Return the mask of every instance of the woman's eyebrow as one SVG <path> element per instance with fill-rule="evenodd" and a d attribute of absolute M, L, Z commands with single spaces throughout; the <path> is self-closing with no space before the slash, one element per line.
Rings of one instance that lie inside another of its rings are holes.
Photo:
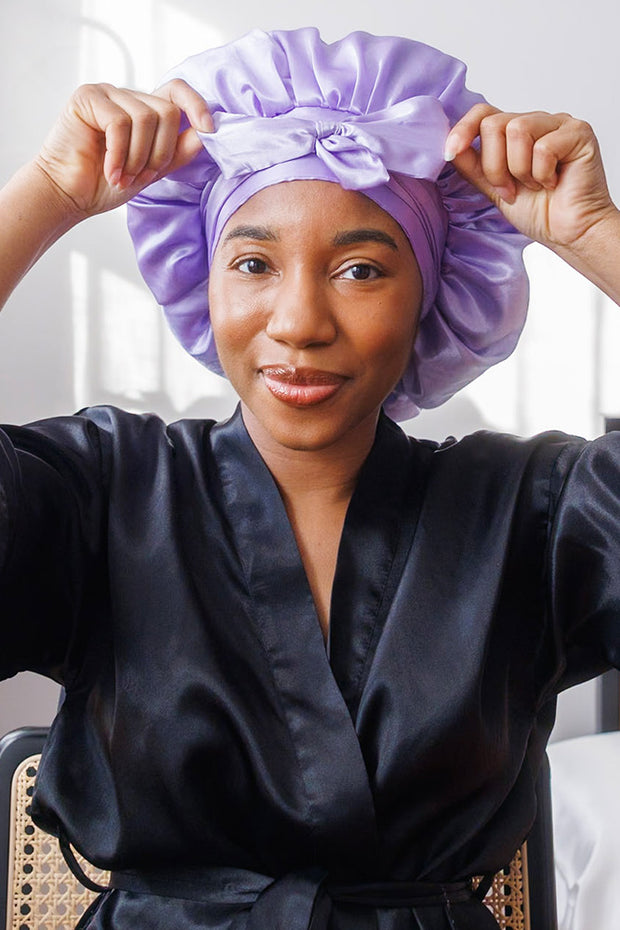
<path fill-rule="evenodd" d="M 224 242 L 238 238 L 244 238 L 262 241 L 278 241 L 278 237 L 276 233 L 267 227 L 263 226 L 239 225 L 230 230 L 225 237 Z"/>
<path fill-rule="evenodd" d="M 343 246 L 371 241 L 378 242 L 387 245 L 394 250 L 398 252 L 398 246 L 395 240 L 387 233 L 379 229 L 370 228 L 368 229 L 356 229 L 343 231 L 339 233 L 334 237 L 333 244 L 337 246 Z"/>

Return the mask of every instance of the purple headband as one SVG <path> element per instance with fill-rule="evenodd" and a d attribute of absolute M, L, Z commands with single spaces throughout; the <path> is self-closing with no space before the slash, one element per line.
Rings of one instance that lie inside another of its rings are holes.
<path fill-rule="evenodd" d="M 512 352 L 526 318 L 528 287 L 521 254 L 527 240 L 513 229 L 491 203 L 442 159 L 448 129 L 481 97 L 465 89 L 465 65 L 436 50 L 411 40 L 356 33 L 328 46 L 313 27 L 286 32 L 253 32 L 229 45 L 193 56 L 165 76 L 184 79 L 205 98 L 213 114 L 217 131 L 200 135 L 204 149 L 190 165 L 151 185 L 129 204 L 129 224 L 142 274 L 165 311 L 169 325 L 183 346 L 203 364 L 222 375 L 209 319 L 207 290 L 210 262 L 225 223 L 242 204 L 261 189 L 288 180 L 327 180 L 366 194 L 398 222 L 410 240 L 421 270 L 424 292 L 420 326 L 408 369 L 384 405 L 395 420 L 414 416 L 420 407 L 438 406 L 477 375 Z"/>

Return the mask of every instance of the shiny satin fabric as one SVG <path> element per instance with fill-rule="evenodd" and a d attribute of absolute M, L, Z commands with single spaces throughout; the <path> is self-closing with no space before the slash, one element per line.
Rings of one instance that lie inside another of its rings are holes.
<path fill-rule="evenodd" d="M 248 176 L 274 165 L 315 154 L 344 189 L 360 190 L 386 183 L 393 172 L 436 180 L 445 164 L 442 151 L 449 129 L 449 122 L 439 99 L 421 95 L 369 114 L 347 113 L 325 107 L 296 107 L 293 111 L 272 117 L 220 112 L 214 114 L 215 132 L 199 134 L 204 147 L 216 163 L 225 179 Z M 277 145 L 277 159 L 274 155 L 274 141 Z M 210 243 L 210 256 L 216 243 Z"/>
<path fill-rule="evenodd" d="M 381 915 L 396 911 L 415 918 L 418 927 L 427 930 L 438 928 L 476 927 L 480 930 L 496 927 L 495 922 L 468 882 L 442 884 L 393 882 L 352 884 L 347 885 L 330 882 L 327 874 L 319 869 L 311 869 L 287 874 L 275 880 L 259 874 L 235 869 L 213 869 L 207 871 L 155 873 L 112 873 L 111 883 L 114 888 L 138 894 L 154 895 L 158 898 L 176 898 L 188 902 L 201 902 L 212 908 L 245 909 L 249 911 L 248 926 L 251 930 L 268 927 L 278 930 L 372 930 L 383 925 Z M 106 906 L 103 900 L 97 919 L 104 917 Z M 387 926 L 393 926 L 393 913 L 388 918 Z"/>
<path fill-rule="evenodd" d="M 427 905 L 370 906 L 363 904 L 346 904 L 334 901 L 318 881 L 308 874 L 289 873 L 254 895 L 237 895 L 232 887 L 228 894 L 210 902 L 197 900 L 190 895 L 174 897 L 145 892 L 120 893 L 116 891 L 105 893 L 78 926 L 78 930 L 106 930 L 118 926 L 144 927 L 144 914 L 149 914 L 149 930 L 168 930 L 172 926 L 182 926 L 188 930 L 198 930 L 207 926 L 212 930 L 326 930 L 416 930 L 497 930 L 498 925 L 485 905 L 475 898 L 451 903 L 441 899 Z"/>
<path fill-rule="evenodd" d="M 271 930 L 322 913 L 317 930 L 481 930 L 494 920 L 475 899 L 427 907 L 349 905 L 317 893 L 316 869 L 329 884 L 456 882 L 503 867 L 527 833 L 535 812 L 534 781 L 553 718 L 555 693 L 566 685 L 596 674 L 618 658 L 619 437 L 612 434 L 590 444 L 554 433 L 528 441 L 482 433 L 444 446 L 409 439 L 384 417 L 347 513 L 334 583 L 329 640 L 325 645 L 295 540 L 275 483 L 247 435 L 239 412 L 226 424 L 187 420 L 167 427 L 156 418 L 97 407 L 78 415 L 0 431 L 0 594 L 3 604 L 1 675 L 31 668 L 62 681 L 67 693 L 42 760 L 33 812 L 50 832 L 61 832 L 94 863 L 118 871 L 236 869 L 268 877 L 255 902 L 216 903 L 117 889 L 105 893 L 81 926 L 109 930 L 180 926 L 196 930 Z"/>
<path fill-rule="evenodd" d="M 208 302 L 209 265 L 224 225 L 239 207 L 255 193 L 277 183 L 293 180 L 330 181 L 370 197 L 402 226 L 420 265 L 424 288 L 420 328 L 407 371 L 386 402 L 386 411 L 395 419 L 408 419 L 421 408 L 439 405 L 493 364 L 509 356 L 517 343 L 527 312 L 528 285 L 521 254 L 528 241 L 509 224 L 493 204 L 444 160 L 444 146 L 450 126 L 484 98 L 465 87 L 465 64 L 437 50 L 409 39 L 356 32 L 328 45 L 314 27 L 268 33 L 256 30 L 230 44 L 195 55 L 173 68 L 162 80 L 183 79 L 202 95 L 213 113 L 216 132 L 199 134 L 205 150 L 189 165 L 143 190 L 128 206 L 129 226 L 142 274 L 164 310 L 171 329 L 187 351 L 208 368 L 223 375 L 211 329 Z"/>

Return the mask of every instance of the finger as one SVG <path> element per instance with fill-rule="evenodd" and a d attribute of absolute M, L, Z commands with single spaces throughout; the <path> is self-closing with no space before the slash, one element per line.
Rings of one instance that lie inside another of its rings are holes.
<path fill-rule="evenodd" d="M 132 91 L 110 87 L 107 91 L 111 100 L 127 113 L 130 123 L 130 133 L 121 178 L 118 184 L 123 188 L 130 186 L 137 175 L 146 169 L 157 170 L 161 167 L 161 157 L 170 159 L 178 132 L 179 116 L 172 110 L 166 114 L 158 112 L 160 107 L 159 100 L 155 106 L 150 95 L 143 95 Z M 155 152 L 152 164 L 151 154 Z"/>
<path fill-rule="evenodd" d="M 109 184 L 113 186 L 118 186 L 123 175 L 128 150 L 131 136 L 131 121 L 125 118 L 127 114 L 123 113 L 108 123 L 105 128 L 105 153 L 103 167 L 104 176 Z"/>
<path fill-rule="evenodd" d="M 90 128 L 100 132 L 103 136 L 102 143 L 104 150 L 103 174 L 110 185 L 127 187 L 136 175 L 144 168 L 150 153 L 159 118 L 156 112 L 145 104 L 133 93 L 106 84 L 82 86 L 74 95 L 74 114 Z"/>
<path fill-rule="evenodd" d="M 133 179 L 124 178 L 120 186 L 126 193 L 131 198 L 153 182 L 182 167 L 192 161 L 203 148 L 202 144 L 194 129 L 190 128 L 177 136 L 178 144 L 174 153 L 172 160 L 159 170 L 155 170 L 147 166 Z"/>
<path fill-rule="evenodd" d="M 202 96 L 183 80 L 176 79 L 159 88 L 153 95 L 136 95 L 159 113 L 160 122 L 154 138 L 149 160 L 145 167 L 146 172 L 155 172 L 155 176 L 160 177 L 188 164 L 204 148 L 196 132 L 213 132 L 214 126 L 208 106 Z M 190 124 L 189 129 L 179 134 L 180 119 L 184 112 Z"/>
<path fill-rule="evenodd" d="M 181 110 L 175 105 L 157 96 L 137 93 L 135 96 L 153 110 L 157 115 L 157 120 L 152 137 L 151 146 L 147 161 L 141 170 L 148 170 L 156 173 L 162 173 L 173 161 L 177 147 L 181 117 Z"/>
<path fill-rule="evenodd" d="M 203 148 L 201 141 L 194 129 L 190 127 L 178 136 L 178 140 L 176 150 L 173 159 L 166 169 L 167 174 L 190 163 Z"/>
<path fill-rule="evenodd" d="M 493 186 L 504 200 L 512 202 L 516 194 L 516 187 L 509 168 L 507 153 L 506 128 L 510 121 L 510 115 L 499 111 L 485 117 L 482 121 L 480 127 L 480 146 L 481 166 L 484 176 Z"/>
<path fill-rule="evenodd" d="M 207 132 L 214 132 L 213 120 L 210 111 L 206 102 L 198 92 L 184 81 L 180 79 L 174 79 L 156 90 L 154 95 L 168 101 L 176 106 L 186 114 L 191 126 L 198 131 Z"/>
<path fill-rule="evenodd" d="M 203 148 L 202 143 L 195 129 L 191 126 L 179 134 L 181 111 L 178 106 L 163 98 L 146 95 L 147 99 L 159 113 L 160 119 L 153 141 L 149 158 L 143 170 L 157 177 L 162 177 L 189 163 Z"/>
<path fill-rule="evenodd" d="M 136 178 L 143 179 L 148 176 L 151 180 L 158 176 L 162 176 L 177 167 L 188 162 L 199 149 L 199 141 L 194 130 L 191 131 L 193 139 L 191 145 L 185 139 L 178 159 L 179 131 L 182 110 L 167 98 L 120 89 L 111 88 L 110 93 L 111 97 L 126 110 L 131 119 L 131 131 L 127 153 L 120 180 L 116 183 L 123 189 L 133 187 Z"/>
<path fill-rule="evenodd" d="M 444 156 L 447 161 L 451 161 L 458 155 L 462 153 L 471 146 L 480 133 L 480 126 L 484 118 L 501 111 L 487 103 L 480 103 L 473 106 L 453 127 L 447 137 Z"/>
<path fill-rule="evenodd" d="M 558 181 L 558 173 L 562 165 L 574 160 L 584 154 L 594 155 L 597 150 L 594 134 L 589 124 L 575 119 L 565 114 L 557 114 L 559 125 L 557 129 L 547 133 L 536 141 L 533 152 L 533 164 L 532 173 L 539 182 L 550 189 L 554 188 Z"/>
<path fill-rule="evenodd" d="M 72 117 L 80 121 L 89 131 L 93 131 L 97 136 L 103 149 L 103 172 L 108 183 L 112 185 L 117 183 L 123 172 L 131 135 L 131 119 L 128 113 L 109 98 L 106 85 L 82 85 L 73 94 L 68 109 Z"/>
<path fill-rule="evenodd" d="M 151 95 L 107 86 L 106 90 L 111 100 L 119 106 L 129 117 L 130 133 L 127 141 L 127 122 L 122 120 L 123 137 L 117 130 L 118 142 L 114 136 L 112 163 L 105 177 L 113 177 L 113 182 L 122 189 L 132 188 L 141 181 L 148 184 L 156 177 L 160 177 L 190 162 L 202 147 L 194 129 L 207 132 L 214 131 L 213 121 L 206 102 L 195 90 L 182 80 L 173 80 Z M 193 130 L 179 135 L 181 112 L 185 112 Z M 124 163 L 121 156 L 126 148 Z"/>
<path fill-rule="evenodd" d="M 131 191 L 132 195 L 155 181 L 190 163 L 203 148 L 202 142 L 194 128 L 190 127 L 178 134 L 181 112 L 178 107 L 159 97 L 154 106 L 160 113 L 160 121 L 154 135 L 149 159 L 136 176 L 125 173 L 117 186 Z M 172 111 L 168 120 L 168 110 Z"/>
<path fill-rule="evenodd" d="M 511 174 L 526 187 L 531 190 L 537 191 L 546 186 L 554 186 L 552 177 L 555 173 L 555 166 L 544 153 L 544 146 L 539 147 L 543 158 L 536 157 L 535 151 L 538 141 L 547 134 L 557 128 L 560 119 L 550 114 L 536 112 L 514 117 L 506 127 L 506 137 L 508 164 Z"/>
<path fill-rule="evenodd" d="M 503 198 L 500 191 L 490 183 L 483 170 L 480 153 L 472 148 L 468 148 L 463 152 L 455 156 L 453 162 L 454 166 L 461 175 L 485 195 L 491 201 L 497 205 L 500 199 L 506 200 L 507 196 Z M 512 203 L 514 198 L 507 201 Z"/>

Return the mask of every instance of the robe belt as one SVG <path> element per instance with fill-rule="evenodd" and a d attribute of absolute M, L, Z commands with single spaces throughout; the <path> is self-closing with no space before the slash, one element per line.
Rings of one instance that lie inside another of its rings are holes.
<path fill-rule="evenodd" d="M 467 903 L 483 906 L 470 881 L 438 883 L 422 882 L 379 882 L 341 883 L 330 880 L 326 872 L 319 869 L 295 871 L 276 878 L 243 869 L 214 867 L 203 869 L 148 871 L 119 871 L 111 873 L 110 887 L 120 890 L 176 898 L 241 909 L 251 908 L 247 930 L 324 930 L 328 927 L 332 904 L 356 905 L 368 909 L 369 926 L 375 926 L 372 908 L 441 909 L 444 920 L 436 914 L 431 926 L 442 926 L 449 930 L 458 930 L 452 911 L 452 905 Z M 363 927 L 366 923 L 358 921 L 355 926 Z"/>
<path fill-rule="evenodd" d="M 474 890 L 471 880 L 437 883 L 415 881 L 342 883 L 330 880 L 327 871 L 316 868 L 291 872 L 276 878 L 252 871 L 230 867 L 216 867 L 189 869 L 169 868 L 160 870 L 112 871 L 108 887 L 99 885 L 86 874 L 74 854 L 67 838 L 62 832 L 59 837 L 60 848 L 70 870 L 83 885 L 93 891 L 106 892 L 112 889 L 205 903 L 212 907 L 223 907 L 242 910 L 251 907 L 247 930 L 327 930 L 333 903 L 364 908 L 367 920 L 360 916 L 355 918 L 355 929 L 376 928 L 373 908 L 408 908 L 415 914 L 419 930 L 459 930 L 451 907 L 460 905 L 480 907 L 480 926 L 498 926 L 482 902 L 491 884 L 493 875 L 487 874 Z"/>

